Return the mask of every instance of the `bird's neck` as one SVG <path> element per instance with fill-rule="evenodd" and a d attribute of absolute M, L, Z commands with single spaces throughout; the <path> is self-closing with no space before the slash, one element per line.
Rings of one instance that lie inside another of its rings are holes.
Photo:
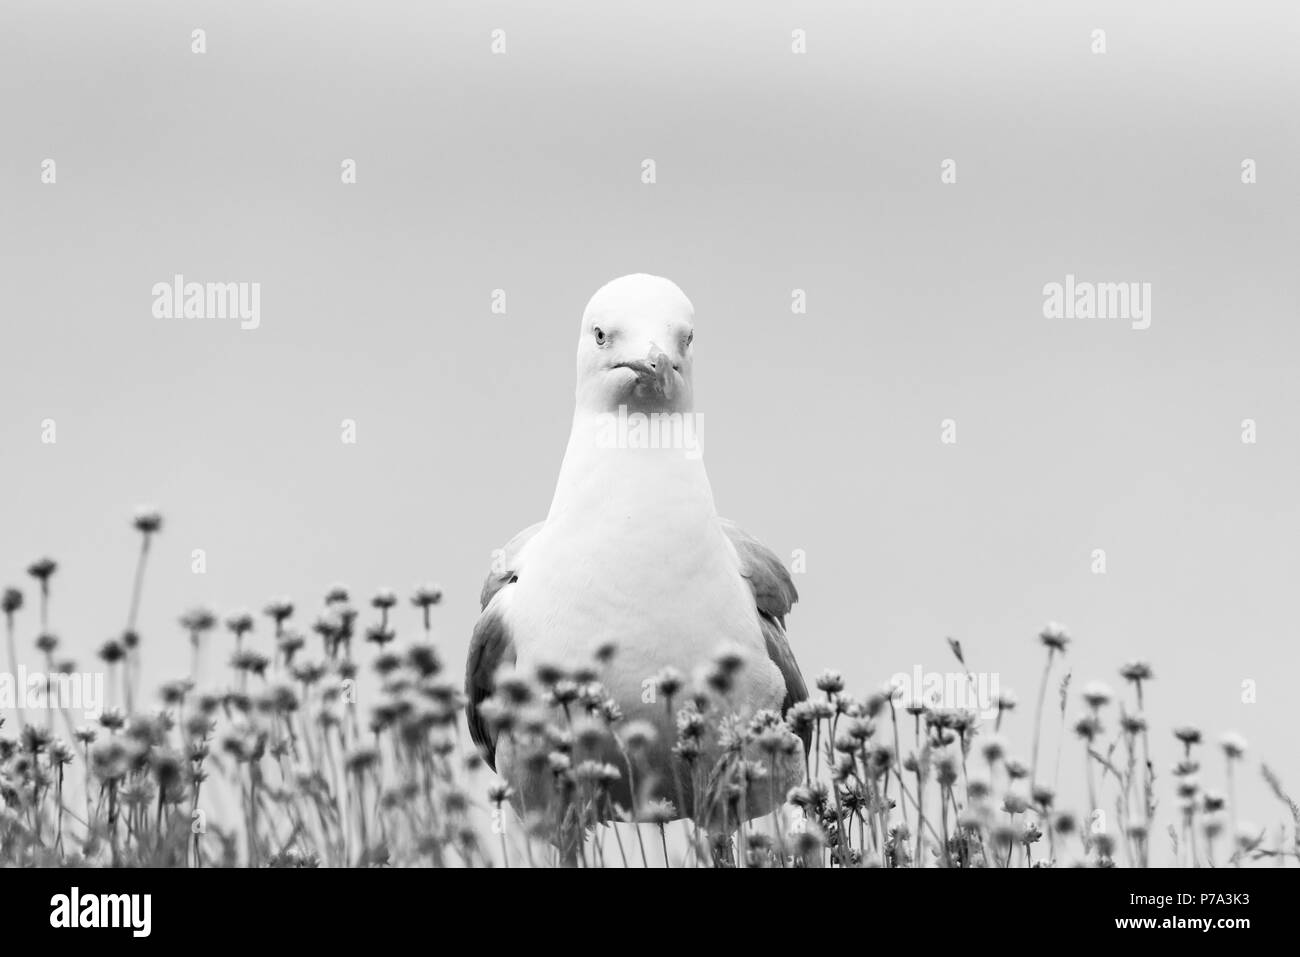
<path fill-rule="evenodd" d="M 657 512 L 666 512 L 670 520 L 690 523 L 716 520 L 716 509 L 702 458 L 700 422 L 693 413 L 592 412 L 580 409 L 576 413 L 547 523 L 607 521 L 618 522 L 643 515 L 658 520 L 664 515 L 650 515 L 646 510 L 653 502 Z"/>

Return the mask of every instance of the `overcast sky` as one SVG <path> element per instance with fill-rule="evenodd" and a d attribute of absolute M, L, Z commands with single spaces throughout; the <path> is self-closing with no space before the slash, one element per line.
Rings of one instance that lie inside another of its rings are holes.
<path fill-rule="evenodd" d="M 197 601 L 224 611 L 287 592 L 312 612 L 334 580 L 359 592 L 437 579 L 448 597 L 435 618 L 450 661 L 460 668 L 492 548 L 546 514 L 568 431 L 578 319 L 589 295 L 609 278 L 639 270 L 673 278 L 696 304 L 696 406 L 707 422 L 705 459 L 720 509 L 783 556 L 806 552 L 790 641 L 808 676 L 834 665 L 863 691 L 899 672 L 952 670 L 944 636 L 960 638 L 974 670 L 994 673 L 1027 704 L 1009 727 L 1025 754 L 1042 656 L 1034 635 L 1049 618 L 1069 626 L 1076 689 L 1136 656 L 1154 661 L 1150 708 L 1163 787 L 1175 755 L 1171 724 L 1241 732 L 1252 744 L 1243 816 L 1271 825 L 1287 815 L 1257 781 L 1260 757 L 1300 792 L 1295 734 L 1300 441 L 1296 271 L 1300 160 L 1300 9 L 1290 2 L 1002 3 L 996 16 L 962 3 L 765 3 L 565 3 L 562 13 L 527 3 L 103 3 L 8 0 L 0 10 L 0 490 L 0 579 L 18 584 L 26 562 L 46 552 L 59 559 L 52 624 L 81 662 L 124 625 L 136 541 L 128 523 L 137 502 L 157 503 L 168 518 L 146 585 L 142 626 L 150 685 L 186 671 L 188 648 L 175 617 Z M 196 281 L 260 282 L 260 321 L 155 318 L 151 288 L 179 273 Z M 1044 287 L 1069 275 L 1086 282 L 1150 283 L 1149 329 L 1120 319 L 1044 318 Z M 1077 786 L 1082 755 L 1071 740 L 1062 779 Z M 1218 787 L 1222 764 L 1214 754 L 1203 779 Z M 191 573 L 193 549 L 206 551 L 206 575 Z M 342 420 L 356 421 L 357 443 L 341 442 Z M 195 28 L 206 30 L 206 54 L 190 52 Z M 356 161 L 357 183 L 340 182 L 344 160 Z M 791 312 L 793 290 L 806 291 L 807 313 Z M 491 313 L 494 289 L 505 290 L 506 314 Z M 941 443 L 943 420 L 954 420 L 957 442 Z"/>

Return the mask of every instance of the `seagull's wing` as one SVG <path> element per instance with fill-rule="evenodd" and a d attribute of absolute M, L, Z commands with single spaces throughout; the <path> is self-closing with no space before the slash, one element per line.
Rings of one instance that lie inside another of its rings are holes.
<path fill-rule="evenodd" d="M 540 522 L 519 533 L 494 557 L 493 568 L 484 583 L 481 593 L 481 615 L 472 633 L 466 667 L 466 715 L 471 738 L 483 753 L 488 764 L 495 770 L 495 739 L 480 711 L 480 704 L 493 693 L 495 676 L 501 665 L 515 662 L 516 652 L 503 613 L 510 586 L 518 580 L 521 553 L 524 547 L 542 526 Z"/>
<path fill-rule="evenodd" d="M 481 610 L 485 610 L 495 594 L 517 577 L 520 554 L 524 547 L 542 527 L 545 522 L 538 522 L 518 533 L 493 558 L 492 568 L 484 582 L 480 596 Z"/>
<path fill-rule="evenodd" d="M 785 617 L 799 597 L 788 571 L 774 553 L 730 521 L 720 519 L 720 525 L 736 550 L 740 563 L 741 574 L 747 581 L 754 595 L 768 654 L 783 675 L 787 692 L 781 708 L 783 716 L 793 704 L 808 698 L 807 687 L 786 638 Z M 810 746 L 810 737 L 805 733 L 805 747 Z"/>

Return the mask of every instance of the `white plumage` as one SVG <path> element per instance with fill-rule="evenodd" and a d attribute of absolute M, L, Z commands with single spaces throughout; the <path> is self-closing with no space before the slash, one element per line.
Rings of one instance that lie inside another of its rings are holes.
<path fill-rule="evenodd" d="M 693 416 L 693 307 L 677 287 L 666 279 L 636 274 L 612 281 L 594 294 L 583 316 L 578 352 L 575 416 L 548 518 L 515 537 L 505 549 L 505 566 L 489 576 L 483 592 L 484 609 L 472 642 L 466 676 L 471 732 L 501 775 L 512 783 L 525 804 L 544 801 L 548 774 L 530 775 L 506 740 L 497 742 L 477 708 L 492 689 L 496 668 L 512 662 L 519 672 L 531 675 L 540 664 L 571 670 L 590 666 L 599 647 L 614 642 L 618 655 L 600 678 L 629 721 L 646 720 L 657 726 L 658 742 L 648 758 L 650 795 L 681 803 L 680 782 L 671 769 L 674 725 L 662 701 L 645 699 L 656 675 L 667 665 L 689 677 L 700 672 L 723 646 L 743 649 L 747 662 L 729 699 L 743 715 L 765 708 L 780 712 L 807 693 L 784 637 L 784 617 L 797 596 L 788 574 L 773 554 L 717 515 L 707 474 L 684 417 Z M 631 447 L 646 442 L 613 440 L 613 430 L 639 413 L 651 421 L 684 425 L 685 447 Z M 779 769 L 778 795 L 802 777 L 803 754 Z M 747 817 L 768 811 L 766 784 L 749 805 Z"/>

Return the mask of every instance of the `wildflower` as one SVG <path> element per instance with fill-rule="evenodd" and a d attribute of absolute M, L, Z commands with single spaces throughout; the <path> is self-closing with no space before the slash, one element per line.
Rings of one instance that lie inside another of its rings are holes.
<path fill-rule="evenodd" d="M 114 639 L 109 639 L 99 649 L 98 655 L 107 665 L 112 665 L 122 660 L 125 655 L 125 651 L 120 642 Z"/>
<path fill-rule="evenodd" d="M 1079 717 L 1074 725 L 1075 734 L 1090 743 L 1103 732 L 1100 719 L 1094 714 Z"/>
<path fill-rule="evenodd" d="M 845 735 L 856 745 L 860 745 L 875 733 L 875 725 L 870 719 L 860 718 L 849 719 L 844 728 Z"/>
<path fill-rule="evenodd" d="M 681 690 L 684 684 L 684 678 L 676 669 L 669 667 L 664 667 L 654 679 L 656 690 L 670 700 Z"/>
<path fill-rule="evenodd" d="M 215 728 L 216 723 L 210 718 L 200 713 L 191 715 L 186 718 L 185 727 L 187 735 L 192 739 L 196 739 L 200 742 L 207 738 Z M 203 755 L 205 758 L 207 753 L 205 748 Z M 197 744 L 192 744 L 192 748 L 197 747 Z"/>
<path fill-rule="evenodd" d="M 488 789 L 487 795 L 490 802 L 498 808 L 513 796 L 513 789 L 507 784 L 503 782 L 495 782 Z"/>
<path fill-rule="evenodd" d="M 1229 732 L 1222 735 L 1219 740 L 1220 746 L 1229 759 L 1239 759 L 1244 756 L 1247 749 L 1247 742 L 1242 736 L 1234 732 Z"/>
<path fill-rule="evenodd" d="M 49 745 L 48 752 L 48 757 L 52 766 L 57 767 L 62 767 L 71 763 L 74 759 L 75 755 L 71 747 L 64 740 L 55 740 Z"/>
<path fill-rule="evenodd" d="M 495 676 L 495 690 L 505 701 L 514 706 L 521 706 L 529 704 L 534 698 L 534 688 L 527 680 L 511 670 L 503 669 Z"/>
<path fill-rule="evenodd" d="M 1147 730 L 1147 723 L 1145 717 L 1138 713 L 1132 713 L 1122 712 L 1120 718 L 1120 724 L 1123 731 L 1127 734 L 1134 736 Z"/>
<path fill-rule="evenodd" d="M 718 650 L 713 659 L 713 663 L 716 669 L 729 677 L 736 675 L 745 666 L 747 655 L 746 651 L 738 645 L 729 644 Z"/>
<path fill-rule="evenodd" d="M 291 665 L 294 657 L 305 645 L 305 638 L 301 633 L 295 630 L 285 629 L 276 640 L 278 652 L 282 654 L 287 665 Z"/>
<path fill-rule="evenodd" d="M 76 729 L 74 735 L 77 740 L 84 745 L 88 745 L 96 741 L 97 733 L 94 728 L 86 726 L 81 726 Z"/>
<path fill-rule="evenodd" d="M 1029 776 L 1029 768 L 1019 759 L 1013 758 L 1007 760 L 1004 765 L 1006 772 L 1012 780 L 1017 780 L 1025 778 Z"/>
<path fill-rule="evenodd" d="M 41 583 L 44 588 L 58 568 L 57 562 L 49 557 L 42 557 L 28 566 L 27 573 Z"/>
<path fill-rule="evenodd" d="M 285 621 L 292 616 L 296 606 L 288 596 L 280 596 L 270 600 L 263 608 L 263 614 L 272 619 L 276 626 L 278 631 Z"/>
<path fill-rule="evenodd" d="M 292 668 L 291 672 L 294 678 L 301 683 L 308 686 L 318 683 L 325 675 L 325 667 L 317 663 L 308 662 Z"/>
<path fill-rule="evenodd" d="M 362 775 L 380 762 L 380 752 L 376 749 L 364 745 L 347 753 L 343 758 L 343 765 L 351 774 Z"/>
<path fill-rule="evenodd" d="M 406 663 L 424 679 L 438 674 L 442 668 L 442 664 L 436 648 L 430 643 L 417 643 L 410 646 L 406 652 Z"/>
<path fill-rule="evenodd" d="M 52 740 L 52 736 L 48 730 L 40 726 L 29 724 L 22 729 L 21 737 L 23 750 L 31 754 L 38 754 L 43 752 Z"/>
<path fill-rule="evenodd" d="M 344 624 L 340 615 L 335 611 L 327 611 L 318 615 L 311 626 L 313 631 L 325 641 L 327 652 L 332 655 L 344 633 Z"/>
<path fill-rule="evenodd" d="M 1130 660 L 1120 670 L 1120 674 L 1126 680 L 1137 684 L 1153 679 L 1153 671 L 1151 665 L 1143 660 Z"/>
<path fill-rule="evenodd" d="M 245 634 L 254 628 L 254 619 L 252 613 L 246 610 L 240 610 L 229 615 L 225 620 L 225 627 L 235 635 L 237 641 L 241 640 Z"/>
<path fill-rule="evenodd" d="M 1012 815 L 1026 812 L 1029 806 L 1028 802 L 1023 795 L 1011 790 L 1004 796 L 1003 805 L 1003 810 Z"/>
<path fill-rule="evenodd" d="M 375 643 L 381 648 L 395 640 L 396 635 L 394 630 L 386 628 L 381 625 L 373 625 L 367 628 L 365 639 L 368 642 Z"/>
<path fill-rule="evenodd" d="M 576 701 L 579 693 L 578 686 L 574 681 L 563 679 L 554 683 L 549 692 L 550 701 L 555 705 L 562 707 L 569 705 Z"/>
<path fill-rule="evenodd" d="M 201 607 L 196 607 L 186 612 L 180 619 L 181 626 L 191 633 L 192 638 L 197 638 L 197 636 L 212 629 L 216 624 L 216 616 L 211 610 Z"/>
<path fill-rule="evenodd" d="M 1068 811 L 1063 811 L 1058 813 L 1055 819 L 1054 827 L 1057 832 L 1062 835 L 1068 835 L 1076 831 L 1078 824 L 1077 819 L 1073 813 Z"/>
<path fill-rule="evenodd" d="M 1067 646 L 1071 639 L 1065 627 L 1055 622 L 1049 622 L 1042 630 L 1039 635 L 1040 641 L 1051 651 L 1065 652 Z"/>
<path fill-rule="evenodd" d="M 327 590 L 325 597 L 325 603 L 328 605 L 339 603 L 347 603 L 349 600 L 349 592 L 348 587 L 340 583 L 336 583 Z"/>
<path fill-rule="evenodd" d="M 573 734 L 574 743 L 580 749 L 586 752 L 599 753 L 609 738 L 609 733 L 605 726 L 597 721 L 589 719 L 584 719 L 576 724 Z"/>
<path fill-rule="evenodd" d="M 945 752 L 938 757 L 935 763 L 937 780 L 943 787 L 951 787 L 958 780 L 959 764 L 957 758 L 949 752 Z"/>
<path fill-rule="evenodd" d="M 869 717 L 874 718 L 882 712 L 887 704 L 891 704 L 893 695 L 897 693 L 893 686 L 887 686 L 882 690 L 868 695 L 860 710 Z M 846 708 L 851 707 L 852 702 L 842 702 L 841 707 Z M 840 696 L 844 699 L 849 696 Z"/>
<path fill-rule="evenodd" d="M 1244 852 L 1252 851 L 1262 842 L 1264 835 L 1264 830 L 1246 822 L 1241 822 L 1238 826 L 1235 838 L 1238 848 Z"/>
<path fill-rule="evenodd" d="M 427 609 L 440 603 L 443 596 L 442 590 L 438 585 L 431 583 L 425 583 L 415 587 L 411 597 L 411 605 L 423 609 Z"/>
<path fill-rule="evenodd" d="M 689 764 L 697 759 L 702 752 L 702 749 L 698 741 L 694 739 L 681 739 L 672 749 L 674 754 L 682 760 Z"/>
<path fill-rule="evenodd" d="M 620 736 L 624 745 L 631 751 L 641 751 L 652 747 L 657 739 L 658 733 L 653 725 L 645 721 L 636 721 L 627 725 L 622 731 Z"/>
<path fill-rule="evenodd" d="M 283 683 L 277 683 L 269 689 L 267 693 L 272 709 L 275 713 L 283 715 L 291 713 L 297 710 L 299 706 L 299 702 L 297 694 L 291 686 Z"/>
<path fill-rule="evenodd" d="M 1192 746 L 1200 743 L 1202 739 L 1200 730 L 1191 726 L 1181 726 L 1174 729 L 1174 735 L 1189 751 Z"/>
<path fill-rule="evenodd" d="M 230 660 L 231 667 L 238 671 L 248 672 L 263 678 L 266 670 L 270 663 L 269 659 L 264 654 L 248 649 L 234 653 Z"/>
<path fill-rule="evenodd" d="M 1107 859 L 1112 857 L 1115 849 L 1116 839 L 1113 835 L 1107 832 L 1100 832 L 1092 835 L 1092 844 L 1096 849 L 1100 858 Z"/>
<path fill-rule="evenodd" d="M 1203 832 L 1208 840 L 1212 841 L 1218 837 L 1223 831 L 1225 827 L 1223 816 L 1220 814 L 1211 814 L 1202 819 L 1201 825 Z"/>
<path fill-rule="evenodd" d="M 799 739 L 790 733 L 784 725 L 766 728 L 758 736 L 756 742 L 757 746 L 762 752 L 770 757 L 787 753 L 791 739 L 797 742 Z M 857 744 L 850 739 L 850 752 L 856 752 Z"/>
<path fill-rule="evenodd" d="M 828 669 L 822 672 L 816 681 L 817 688 L 828 695 L 833 695 L 843 691 L 844 685 L 843 675 L 836 671 Z"/>
<path fill-rule="evenodd" d="M 707 669 L 704 675 L 705 684 L 711 689 L 717 693 L 724 696 L 730 693 L 734 685 L 734 679 L 732 673 L 716 665 Z"/>
<path fill-rule="evenodd" d="M 608 665 L 616 656 L 618 647 L 616 642 L 611 641 L 607 641 L 600 644 L 597 648 L 594 655 L 596 661 L 602 665 Z"/>
<path fill-rule="evenodd" d="M 817 723 L 817 717 L 815 709 L 811 702 L 806 700 L 795 703 L 787 712 L 786 719 L 792 731 L 800 735 L 811 732 Z"/>
<path fill-rule="evenodd" d="M 7 616 L 11 616 L 23 607 L 23 593 L 18 589 L 11 587 L 6 587 L 0 597 L 0 610 Z"/>
<path fill-rule="evenodd" d="M 560 751 L 551 751 L 547 757 L 547 764 L 552 774 L 558 777 L 565 775 L 570 771 L 572 763 L 570 756 Z"/>
<path fill-rule="evenodd" d="M 1095 711 L 1108 704 L 1113 700 L 1114 695 L 1109 686 L 1102 682 L 1097 681 L 1088 683 L 1083 690 L 1082 695 L 1087 705 Z"/>
<path fill-rule="evenodd" d="M 644 805 L 639 816 L 639 821 L 659 826 L 662 826 L 676 819 L 678 814 L 673 804 L 667 800 L 650 800 Z"/>
<path fill-rule="evenodd" d="M 180 756 L 170 751 L 165 750 L 154 753 L 151 760 L 152 769 L 160 790 L 164 793 L 176 787 L 180 783 L 183 767 Z"/>
<path fill-rule="evenodd" d="M 982 753 L 985 759 L 991 765 L 1006 755 L 1007 743 L 1005 739 L 998 735 L 993 735 L 984 739 L 981 748 Z"/>
<path fill-rule="evenodd" d="M 543 662 L 537 665 L 535 669 L 535 674 L 537 681 L 543 685 L 548 687 L 565 677 L 565 671 L 553 663 Z"/>
<path fill-rule="evenodd" d="M 816 806 L 816 796 L 814 791 L 810 787 L 804 786 L 796 786 L 789 790 L 786 798 L 786 802 L 806 810 L 813 810 Z"/>
<path fill-rule="evenodd" d="M 990 830 L 990 835 L 995 844 L 999 847 L 1005 849 L 1011 847 L 1017 839 L 1019 835 L 1015 827 L 1005 822 L 996 822 Z"/>
<path fill-rule="evenodd" d="M 160 689 L 160 697 L 167 706 L 175 706 L 181 704 L 194 686 L 193 681 L 186 679 L 179 679 L 164 683 Z"/>
<path fill-rule="evenodd" d="M 814 824 L 809 824 L 793 838 L 793 851 L 796 857 L 805 864 L 816 861 L 820 861 L 825 844 L 825 837 L 821 829 Z"/>
<path fill-rule="evenodd" d="M 1043 784 L 1035 784 L 1031 789 L 1031 796 L 1034 803 L 1045 811 L 1051 808 L 1055 798 L 1055 793 L 1053 788 Z"/>
<path fill-rule="evenodd" d="M 59 640 L 57 636 L 48 632 L 43 632 L 36 638 L 36 646 L 38 650 L 47 655 L 51 654 L 58 646 Z"/>
<path fill-rule="evenodd" d="M 948 726 L 960 736 L 964 736 L 974 728 L 978 720 L 975 711 L 968 709 L 954 709 L 949 713 Z"/>
<path fill-rule="evenodd" d="M 376 656 L 372 664 L 373 670 L 382 677 L 387 677 L 401 667 L 402 662 L 399 656 L 391 652 L 384 652 Z"/>
<path fill-rule="evenodd" d="M 376 592 L 371 600 L 371 606 L 382 611 L 386 611 L 396 605 L 398 600 L 396 594 L 391 588 L 381 587 Z"/>
<path fill-rule="evenodd" d="M 156 533 L 163 527 L 163 517 L 160 511 L 155 507 L 143 505 L 136 507 L 132 523 L 135 529 L 146 536 Z"/>
<path fill-rule="evenodd" d="M 1029 820 L 1023 826 L 1019 839 L 1022 844 L 1027 847 L 1039 841 L 1042 836 L 1042 832 L 1035 821 Z"/>
<path fill-rule="evenodd" d="M 106 782 L 116 781 L 125 777 L 128 769 L 128 755 L 124 744 L 118 739 L 112 738 L 96 746 L 91 753 L 92 770 L 96 777 Z"/>
<path fill-rule="evenodd" d="M 996 700 L 996 706 L 999 712 L 1014 710 L 1018 703 L 1018 700 L 1013 692 L 1008 689 L 1001 693 Z"/>

